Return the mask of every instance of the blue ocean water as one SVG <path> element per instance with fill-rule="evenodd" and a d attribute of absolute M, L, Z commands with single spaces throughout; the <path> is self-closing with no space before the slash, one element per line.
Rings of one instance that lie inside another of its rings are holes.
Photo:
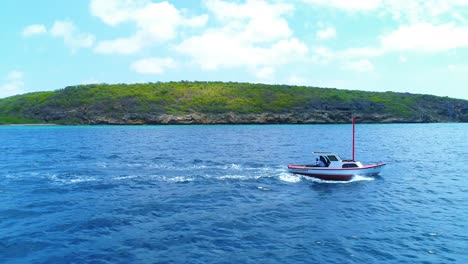
<path fill-rule="evenodd" d="M 389 124 L 385 125 L 357 125 L 356 159 L 366 163 L 387 162 L 382 175 L 377 177 L 358 177 L 350 182 L 329 182 L 288 174 L 286 164 L 311 162 L 310 151 L 334 151 L 349 159 L 351 155 L 351 125 L 131 126 L 0 126 L 0 263 L 468 263 L 468 182 L 466 169 L 468 161 L 468 124 Z"/>

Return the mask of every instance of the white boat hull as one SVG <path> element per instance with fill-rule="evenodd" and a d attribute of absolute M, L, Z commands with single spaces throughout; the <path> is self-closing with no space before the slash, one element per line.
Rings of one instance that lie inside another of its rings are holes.
<path fill-rule="evenodd" d="M 361 167 L 349 168 L 340 168 L 318 167 L 313 167 L 305 165 L 289 165 L 288 169 L 290 173 L 303 175 L 317 178 L 325 180 L 342 181 L 347 181 L 352 179 L 354 175 L 369 176 L 374 176 L 379 174 L 385 164 L 383 163 L 381 164 L 377 164 L 369 165 Z"/>

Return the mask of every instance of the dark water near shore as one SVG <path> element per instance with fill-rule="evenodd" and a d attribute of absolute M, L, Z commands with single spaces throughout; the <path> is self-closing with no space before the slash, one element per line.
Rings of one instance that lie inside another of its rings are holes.
<path fill-rule="evenodd" d="M 389 125 L 357 125 L 357 158 L 365 163 L 388 162 L 382 175 L 374 178 L 359 177 L 347 183 L 328 182 L 287 174 L 286 164 L 310 162 L 310 152 L 324 150 L 338 152 L 344 158 L 351 156 L 351 125 L 181 126 L 137 126 L 133 127 L 103 126 L 0 127 L 0 263 L 468 263 L 468 124 L 393 124 Z"/>

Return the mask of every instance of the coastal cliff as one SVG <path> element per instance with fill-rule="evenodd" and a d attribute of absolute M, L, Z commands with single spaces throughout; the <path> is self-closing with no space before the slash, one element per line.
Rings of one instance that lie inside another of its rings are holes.
<path fill-rule="evenodd" d="M 360 117 L 360 123 L 409 123 L 432 122 L 468 122 L 468 101 L 459 99 L 416 94 L 388 92 L 370 92 L 298 86 L 239 83 L 207 82 L 183 82 L 131 84 L 100 84 L 71 86 L 57 91 L 32 93 L 0 99 L 0 124 L 31 123 L 76 124 L 281 124 L 309 124 L 348 123 L 352 114 Z"/>

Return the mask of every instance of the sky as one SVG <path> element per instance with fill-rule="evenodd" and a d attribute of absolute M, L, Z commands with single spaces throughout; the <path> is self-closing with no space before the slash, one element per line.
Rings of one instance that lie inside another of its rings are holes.
<path fill-rule="evenodd" d="M 223 81 L 299 85 L 356 90 L 405 92 L 468 99 L 468 0 L 242 0 L 159 1 L 153 0 L 44 0 L 40 1 L 20 0 L 2 0 L 0 4 L 0 58 L 0 98 L 29 92 L 54 90 L 73 85 L 96 83 L 125 83 L 169 81 Z"/>

